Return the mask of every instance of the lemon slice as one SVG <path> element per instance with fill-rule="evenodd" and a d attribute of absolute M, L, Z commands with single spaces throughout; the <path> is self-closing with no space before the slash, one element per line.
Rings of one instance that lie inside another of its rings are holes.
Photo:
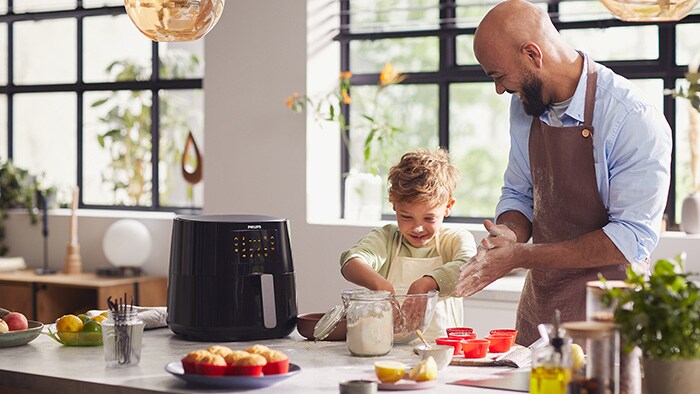
<path fill-rule="evenodd" d="M 583 351 L 581 347 L 577 344 L 571 344 L 572 358 L 572 366 L 574 371 L 580 370 L 584 365 L 585 360 L 585 356 Z"/>
<path fill-rule="evenodd" d="M 437 379 L 437 365 L 433 357 L 431 356 L 425 359 L 411 369 L 409 373 L 409 379 L 419 382 L 433 380 Z"/>
<path fill-rule="evenodd" d="M 383 383 L 392 383 L 396 382 L 402 378 L 406 371 L 406 367 L 403 363 L 395 361 L 378 361 L 374 363 L 376 376 Z"/>

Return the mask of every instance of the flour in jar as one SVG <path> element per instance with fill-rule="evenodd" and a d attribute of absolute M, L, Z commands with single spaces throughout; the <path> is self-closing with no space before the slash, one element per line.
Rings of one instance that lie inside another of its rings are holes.
<path fill-rule="evenodd" d="M 388 295 L 385 297 L 367 296 L 352 297 L 347 313 L 347 340 L 348 348 L 353 355 L 360 356 L 377 356 L 387 354 L 391 349 L 393 345 L 393 322 L 392 309 Z"/>

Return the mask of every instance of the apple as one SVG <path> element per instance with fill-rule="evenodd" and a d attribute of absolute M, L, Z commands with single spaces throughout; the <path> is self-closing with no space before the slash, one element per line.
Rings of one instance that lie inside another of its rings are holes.
<path fill-rule="evenodd" d="M 0 333 L 3 332 L 8 332 L 9 330 L 9 328 L 6 322 L 2 319 L 0 319 Z"/>
<path fill-rule="evenodd" d="M 28 322 L 26 317 L 22 313 L 16 312 L 11 312 L 4 317 L 4 320 L 9 328 L 10 331 L 24 330 L 28 328 Z"/>

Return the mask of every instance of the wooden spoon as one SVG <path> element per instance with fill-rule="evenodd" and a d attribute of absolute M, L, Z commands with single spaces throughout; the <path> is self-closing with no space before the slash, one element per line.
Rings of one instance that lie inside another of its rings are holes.
<path fill-rule="evenodd" d="M 420 329 L 416 329 L 416 333 L 420 340 L 425 344 L 426 348 L 426 349 L 430 349 L 430 345 L 429 344 L 425 339 Z"/>

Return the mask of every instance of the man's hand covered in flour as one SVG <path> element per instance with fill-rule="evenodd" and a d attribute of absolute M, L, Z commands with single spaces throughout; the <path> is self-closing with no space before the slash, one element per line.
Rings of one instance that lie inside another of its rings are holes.
<path fill-rule="evenodd" d="M 516 234 L 505 225 L 497 225 L 489 220 L 485 220 L 484 225 L 490 236 L 483 239 L 477 248 L 477 253 L 461 269 L 461 273 L 454 294 L 458 296 L 467 297 L 475 294 L 494 281 L 504 276 L 517 266 L 513 255 L 514 249 L 518 246 Z"/>

